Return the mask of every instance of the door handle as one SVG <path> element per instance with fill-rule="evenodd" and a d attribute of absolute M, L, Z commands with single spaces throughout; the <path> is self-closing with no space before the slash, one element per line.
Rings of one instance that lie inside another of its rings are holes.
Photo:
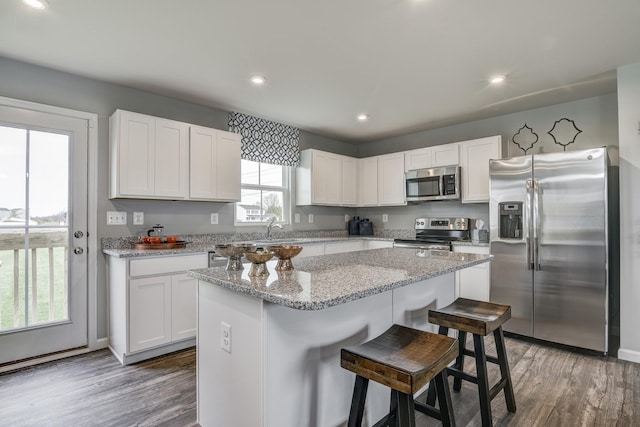
<path fill-rule="evenodd" d="M 534 205 L 534 270 L 537 271 L 541 270 L 539 256 L 539 235 L 541 226 L 540 213 L 540 189 L 539 182 L 536 178 L 533 181 L 533 185 L 534 193 L 533 191 Z"/>
<path fill-rule="evenodd" d="M 84 235 L 85 234 L 81 231 L 77 231 L 75 232 L 74 233 L 74 237 L 79 239 L 80 237 L 81 239 Z"/>
<path fill-rule="evenodd" d="M 532 270 L 534 267 L 532 263 L 531 250 L 532 252 L 531 241 L 532 231 L 531 227 L 532 221 L 530 217 L 531 213 L 531 196 L 532 188 L 533 184 L 531 179 L 526 179 L 526 191 L 525 206 L 523 212 L 524 223 L 523 226 L 523 230 L 526 230 L 525 246 L 526 254 L 526 258 L 527 270 Z"/>
<path fill-rule="evenodd" d="M 73 251 L 75 255 L 80 255 L 84 253 L 84 249 L 81 247 L 75 247 Z"/>

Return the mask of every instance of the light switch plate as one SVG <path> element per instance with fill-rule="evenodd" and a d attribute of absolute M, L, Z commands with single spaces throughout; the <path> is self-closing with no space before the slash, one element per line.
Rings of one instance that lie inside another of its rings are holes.
<path fill-rule="evenodd" d="M 211 213 L 211 215 L 210 220 L 212 225 L 218 224 L 218 213 Z"/>
<path fill-rule="evenodd" d="M 107 225 L 126 225 L 127 221 L 127 216 L 126 212 L 114 211 L 107 211 Z"/>
<path fill-rule="evenodd" d="M 136 225 L 143 225 L 144 223 L 144 213 L 142 212 L 133 212 L 133 224 Z"/>
<path fill-rule="evenodd" d="M 299 213 L 295 213 L 294 218 L 294 222 L 296 223 L 300 223 L 300 215 Z"/>
<path fill-rule="evenodd" d="M 388 214 L 383 214 L 382 217 L 382 222 L 384 223 L 388 222 Z"/>
<path fill-rule="evenodd" d="M 309 223 L 313 223 L 314 221 L 314 215 L 310 213 L 309 215 L 308 213 L 308 221 Z"/>
<path fill-rule="evenodd" d="M 350 217 L 349 214 L 345 214 L 344 217 L 344 221 L 347 222 L 348 222 Z"/>

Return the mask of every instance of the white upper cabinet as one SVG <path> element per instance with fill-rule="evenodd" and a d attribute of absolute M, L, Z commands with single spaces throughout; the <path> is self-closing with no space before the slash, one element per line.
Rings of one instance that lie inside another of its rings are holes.
<path fill-rule="evenodd" d="M 355 205 L 357 200 L 356 193 L 356 163 L 354 158 L 313 149 L 301 151 L 301 164 L 296 170 L 296 205 L 329 205 L 334 206 Z"/>
<path fill-rule="evenodd" d="M 502 147 L 501 136 L 494 136 L 461 142 L 460 143 L 460 156 L 462 195 L 462 203 L 484 203 L 489 202 L 489 160 L 502 158 Z"/>
<path fill-rule="evenodd" d="M 458 165 L 459 161 L 459 143 L 452 143 L 437 146 L 429 147 L 406 151 L 404 152 L 405 158 L 405 165 L 404 170 L 407 171 L 419 169 L 454 165 Z"/>
<path fill-rule="evenodd" d="M 404 164 L 404 152 L 378 156 L 378 205 L 406 205 L 405 195 Z"/>
<path fill-rule="evenodd" d="M 199 126 L 190 126 L 190 160 L 189 199 L 197 200 L 238 201 L 241 196 L 240 184 L 241 178 L 241 136 L 237 134 Z"/>
<path fill-rule="evenodd" d="M 378 206 L 378 156 L 371 157 L 363 158 L 358 159 L 358 206 Z"/>
<path fill-rule="evenodd" d="M 207 128 L 122 110 L 118 110 L 110 117 L 110 198 L 233 201 L 240 200 L 240 154 L 241 150 L 240 135 L 214 129 Z"/>
<path fill-rule="evenodd" d="M 341 156 L 342 158 L 341 166 L 342 170 L 342 189 L 341 193 L 342 197 L 342 204 L 349 206 L 356 206 L 358 201 L 357 193 L 358 179 L 357 159 L 345 156 Z"/>
<path fill-rule="evenodd" d="M 187 197 L 188 182 L 188 124 L 121 110 L 117 110 L 110 118 L 110 198 L 119 198 L 183 199 Z"/>

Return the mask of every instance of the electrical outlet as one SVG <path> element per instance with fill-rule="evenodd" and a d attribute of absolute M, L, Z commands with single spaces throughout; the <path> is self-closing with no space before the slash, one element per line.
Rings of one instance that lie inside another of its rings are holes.
<path fill-rule="evenodd" d="M 349 214 L 345 214 L 344 217 L 344 221 L 347 222 L 348 222 L 350 218 Z"/>
<path fill-rule="evenodd" d="M 211 213 L 211 215 L 210 220 L 212 225 L 218 224 L 218 213 Z"/>
<path fill-rule="evenodd" d="M 295 213 L 294 218 L 294 222 L 296 223 L 300 223 L 300 215 L 299 213 Z"/>
<path fill-rule="evenodd" d="M 136 225 L 143 225 L 144 223 L 144 213 L 142 212 L 133 212 L 133 224 Z"/>
<path fill-rule="evenodd" d="M 221 321 L 221 346 L 222 350 L 227 351 L 225 352 L 231 353 L 231 338 L 232 340 L 231 331 L 231 325 L 223 321 L 222 323 Z"/>
<path fill-rule="evenodd" d="M 127 221 L 127 216 L 126 212 L 112 211 L 108 211 L 107 214 L 107 225 L 126 225 Z"/>
<path fill-rule="evenodd" d="M 384 223 L 388 222 L 388 214 L 383 214 L 382 217 L 382 222 Z"/>
<path fill-rule="evenodd" d="M 309 223 L 313 223 L 314 221 L 314 215 L 310 213 L 309 215 L 308 213 L 308 221 Z"/>

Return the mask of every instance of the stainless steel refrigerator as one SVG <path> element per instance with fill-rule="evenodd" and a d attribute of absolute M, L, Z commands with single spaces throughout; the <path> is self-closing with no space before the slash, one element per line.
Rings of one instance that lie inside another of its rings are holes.
<path fill-rule="evenodd" d="M 566 345 L 607 352 L 608 292 L 608 235 L 607 180 L 608 162 L 606 148 L 600 148 L 558 153 L 550 153 L 490 161 L 490 251 L 494 257 L 491 268 L 491 301 L 512 305 L 512 318 L 503 326 L 506 331 Z"/>

